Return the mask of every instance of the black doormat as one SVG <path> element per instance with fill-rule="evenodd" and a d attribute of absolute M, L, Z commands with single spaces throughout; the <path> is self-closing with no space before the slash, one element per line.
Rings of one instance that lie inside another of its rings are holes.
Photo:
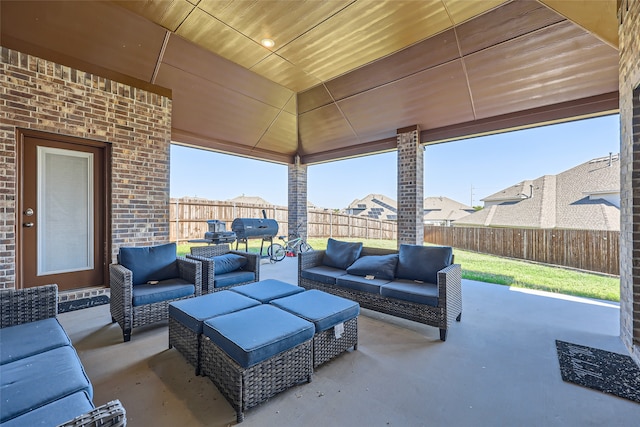
<path fill-rule="evenodd" d="M 556 344 L 562 378 L 563 380 L 640 403 L 640 369 L 631 357 L 624 355 L 603 350 L 556 340 Z"/>
<path fill-rule="evenodd" d="M 58 313 L 64 313 L 73 311 L 92 307 L 109 303 L 109 297 L 105 295 L 99 295 L 94 297 L 77 299 L 76 300 L 66 301 L 58 303 Z"/>

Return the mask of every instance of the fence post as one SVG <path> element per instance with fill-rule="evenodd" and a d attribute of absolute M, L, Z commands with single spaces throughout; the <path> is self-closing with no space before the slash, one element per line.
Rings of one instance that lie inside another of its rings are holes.
<path fill-rule="evenodd" d="M 179 244 L 180 242 L 180 237 L 179 218 L 180 214 L 179 205 L 179 201 L 180 200 L 176 199 L 176 243 Z"/>

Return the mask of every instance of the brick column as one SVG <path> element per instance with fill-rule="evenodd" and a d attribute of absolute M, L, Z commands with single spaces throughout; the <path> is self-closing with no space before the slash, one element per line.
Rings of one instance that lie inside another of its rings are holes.
<path fill-rule="evenodd" d="M 629 350 L 636 363 L 640 364 L 640 37 L 640 2 L 633 0 L 621 0 L 619 4 L 619 46 L 620 58 L 619 65 L 620 120 L 621 138 L 620 142 L 621 180 L 620 281 L 620 330 L 621 338 Z"/>
<path fill-rule="evenodd" d="M 422 245 L 424 241 L 423 208 L 424 200 L 424 151 L 420 143 L 420 131 L 417 125 L 397 130 L 398 164 L 397 194 L 398 202 L 397 222 L 398 248 L 401 243 Z"/>
<path fill-rule="evenodd" d="M 296 155 L 294 164 L 288 164 L 288 228 L 289 232 L 295 231 L 298 224 L 302 223 L 300 230 L 300 235 L 306 238 L 307 234 L 307 165 L 300 164 L 299 156 Z"/>

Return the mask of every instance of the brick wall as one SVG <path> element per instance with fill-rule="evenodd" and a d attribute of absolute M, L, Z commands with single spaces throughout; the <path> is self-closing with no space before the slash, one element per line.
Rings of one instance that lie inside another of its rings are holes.
<path fill-rule="evenodd" d="M 294 232 L 299 224 L 302 224 L 298 234 L 307 239 L 307 165 L 295 164 L 290 164 L 288 167 L 288 230 Z"/>
<path fill-rule="evenodd" d="M 397 216 L 398 228 L 398 247 L 401 243 L 422 245 L 424 241 L 424 226 L 423 222 L 424 210 L 424 151 L 420 143 L 420 131 L 417 126 L 413 128 L 398 130 L 397 138 L 398 158 L 398 172 L 397 186 L 398 208 Z"/>
<path fill-rule="evenodd" d="M 621 0 L 618 12 L 620 25 L 619 32 L 620 67 L 619 76 L 621 135 L 621 219 L 620 256 L 621 294 L 621 313 L 620 330 L 622 339 L 631 352 L 633 358 L 640 364 L 640 221 L 634 221 L 640 217 L 640 66 L 640 2 L 636 0 Z"/>
<path fill-rule="evenodd" d="M 171 100 L 163 96 L 4 48 L 0 48 L 0 173 L 0 288 L 15 288 L 15 267 L 16 243 L 15 239 L 16 179 L 16 128 L 23 128 L 107 142 L 112 145 L 112 256 L 114 260 L 119 247 L 123 245 L 143 245 L 169 241 L 169 160 L 171 136 Z M 77 293 L 86 296 L 86 290 Z"/>

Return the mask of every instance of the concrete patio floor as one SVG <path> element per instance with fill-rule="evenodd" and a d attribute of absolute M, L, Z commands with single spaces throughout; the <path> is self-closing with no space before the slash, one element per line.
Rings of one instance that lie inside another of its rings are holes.
<path fill-rule="evenodd" d="M 436 328 L 364 310 L 359 319 L 359 347 L 318 368 L 311 383 L 297 386 L 246 412 L 243 426 L 629 426 L 640 426 L 640 404 L 561 381 L 555 346 L 556 339 L 627 354 L 619 336 L 619 306 L 613 303 L 523 290 L 485 283 L 463 280 L 463 317 L 449 332 L 447 342 L 441 342 Z M 165 322 L 133 330 L 131 342 L 123 343 L 121 330 L 117 324 L 111 324 L 108 304 L 59 315 L 60 321 L 71 337 L 94 387 L 94 401 L 97 405 L 118 397 L 126 407 L 129 426 L 225 426 L 235 424 L 235 412 L 207 377 L 194 377 L 194 370 L 175 349 L 168 349 L 168 330 Z M 274 278 L 297 284 L 297 258 L 286 258 L 281 263 L 261 265 L 261 279 Z"/>

